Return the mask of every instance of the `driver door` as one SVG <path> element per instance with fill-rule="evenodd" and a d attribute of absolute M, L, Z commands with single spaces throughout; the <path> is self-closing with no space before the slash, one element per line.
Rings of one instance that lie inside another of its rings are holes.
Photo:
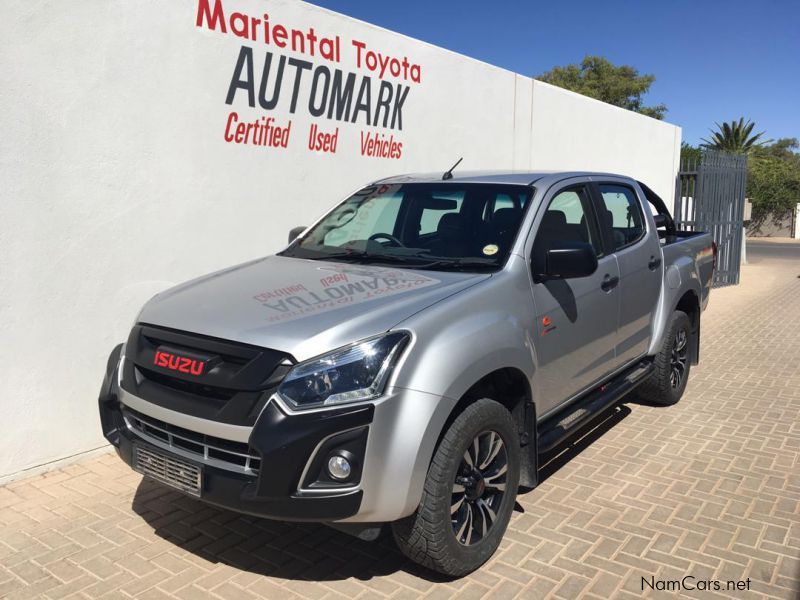
<path fill-rule="evenodd" d="M 536 320 L 536 343 L 537 369 L 535 377 L 535 396 L 540 403 L 541 413 L 536 417 L 541 418 L 581 392 L 593 386 L 613 369 L 619 310 L 619 270 L 615 256 L 605 254 L 588 182 L 577 181 L 548 193 L 535 220 L 533 242 L 530 249 L 531 273 L 542 273 L 547 250 L 565 242 L 578 241 L 591 243 L 597 255 L 598 268 L 592 275 L 580 278 L 531 280 L 532 297 Z"/>

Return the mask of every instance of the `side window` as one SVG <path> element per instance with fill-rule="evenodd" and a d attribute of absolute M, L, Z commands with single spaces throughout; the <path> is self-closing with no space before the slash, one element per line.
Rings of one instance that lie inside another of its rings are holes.
<path fill-rule="evenodd" d="M 640 204 L 633 190 L 627 186 L 612 184 L 600 184 L 599 186 L 605 210 L 600 216 L 606 226 L 611 230 L 614 249 L 618 250 L 639 240 L 644 234 L 645 230 L 643 217 Z"/>
<path fill-rule="evenodd" d="M 602 255 L 602 247 L 594 223 L 588 191 L 583 185 L 562 191 L 552 198 L 544 214 L 537 230 L 533 251 L 533 259 L 539 264 L 544 264 L 545 257 L 548 250 L 555 248 L 564 243 L 577 241 L 589 243 L 593 246 L 598 257 Z"/>

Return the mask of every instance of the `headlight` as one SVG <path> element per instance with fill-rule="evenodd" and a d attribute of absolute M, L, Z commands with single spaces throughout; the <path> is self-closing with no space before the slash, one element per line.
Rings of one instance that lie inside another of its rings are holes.
<path fill-rule="evenodd" d="M 393 366 L 409 338 L 409 334 L 405 332 L 394 332 L 383 336 L 369 339 L 340 349 L 318 358 L 299 364 L 292 369 L 278 389 L 278 394 L 295 408 L 303 409 L 369 400 L 382 394 Z"/>

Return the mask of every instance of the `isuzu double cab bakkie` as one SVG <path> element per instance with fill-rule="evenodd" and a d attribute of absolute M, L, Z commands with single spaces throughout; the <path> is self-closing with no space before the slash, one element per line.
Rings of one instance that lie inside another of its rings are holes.
<path fill-rule="evenodd" d="M 214 505 L 271 519 L 321 521 L 370 540 L 388 522 L 400 549 L 412 559 L 444 574 L 459 576 L 477 568 L 494 553 L 508 525 L 520 486 L 536 487 L 539 462 L 629 394 L 666 406 L 679 401 L 699 354 L 700 316 L 708 301 L 717 250 L 707 233 L 677 231 L 663 202 L 648 187 L 626 176 L 584 172 L 531 173 L 399 176 L 378 181 L 353 194 L 291 240 L 284 251 L 190 281 L 154 296 L 142 309 L 127 339 L 109 357 L 99 402 L 103 432 L 125 462 L 142 474 Z"/>

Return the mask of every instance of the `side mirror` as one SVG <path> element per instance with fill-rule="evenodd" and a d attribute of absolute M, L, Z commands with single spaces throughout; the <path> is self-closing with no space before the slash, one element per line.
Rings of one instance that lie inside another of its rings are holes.
<path fill-rule="evenodd" d="M 558 278 L 563 279 L 585 277 L 591 275 L 597 270 L 598 264 L 594 248 L 588 243 L 577 241 L 563 243 L 558 247 L 549 249 L 546 254 L 546 262 L 544 276 L 548 278 Z"/>
<path fill-rule="evenodd" d="M 668 219 L 666 215 L 660 214 L 655 214 L 654 218 L 656 229 L 668 226 Z"/>
<path fill-rule="evenodd" d="M 304 226 L 299 226 L 293 228 L 289 231 L 288 238 L 288 242 L 291 243 L 308 227 Z"/>

